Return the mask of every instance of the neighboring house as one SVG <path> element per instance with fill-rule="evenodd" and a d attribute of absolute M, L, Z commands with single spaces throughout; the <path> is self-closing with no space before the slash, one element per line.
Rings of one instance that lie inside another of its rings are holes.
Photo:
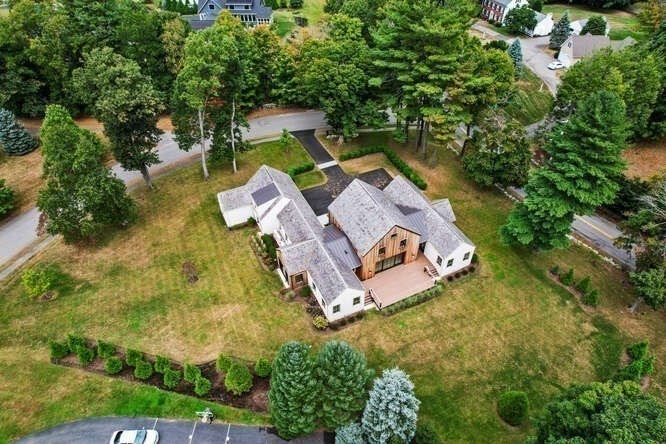
<path fill-rule="evenodd" d="M 481 17 L 487 20 L 503 23 L 509 11 L 517 7 L 528 5 L 528 0 L 481 0 L 482 9 L 481 13 Z"/>
<path fill-rule="evenodd" d="M 273 20 L 273 9 L 265 5 L 264 0 L 198 0 L 197 15 L 187 17 L 188 22 L 191 24 L 194 30 L 204 29 L 213 25 L 219 13 L 227 9 L 233 16 L 239 18 L 241 22 L 249 26 L 254 26 L 264 24 L 271 24 Z"/>
<path fill-rule="evenodd" d="M 577 20 L 570 23 L 570 30 L 572 35 L 580 35 L 583 29 L 587 23 L 588 19 L 580 19 L 582 20 Z M 605 22 L 606 22 L 605 35 L 608 35 L 610 31 L 610 25 L 606 19 L 606 18 L 602 16 Z"/>
<path fill-rule="evenodd" d="M 551 13 L 545 15 L 535 11 L 535 14 L 537 22 L 533 29 L 526 29 L 525 33 L 531 37 L 546 36 L 550 34 L 554 26 L 554 22 Z"/>
<path fill-rule="evenodd" d="M 218 200 L 224 220 L 229 227 L 245 223 L 251 218 L 256 220 L 261 233 L 272 235 L 277 245 L 278 268 L 277 272 L 286 288 L 296 289 L 308 285 L 329 322 L 341 319 L 363 310 L 376 307 L 382 308 L 410 295 L 401 295 L 399 300 L 388 294 L 377 295 L 367 284 L 381 277 L 383 272 L 411 264 L 415 278 L 426 282 L 426 289 L 443 277 L 455 273 L 470 264 L 476 247 L 454 224 L 455 216 L 448 200 L 431 202 L 410 182 L 401 176 L 394 178 L 383 191 L 358 179 L 354 180 L 329 206 L 329 225 L 323 225 L 289 176 L 268 166 L 262 166 L 246 185 L 219 193 Z M 413 267 L 424 263 L 423 268 Z"/>
<path fill-rule="evenodd" d="M 621 41 L 611 41 L 608 36 L 593 35 L 587 34 L 585 35 L 571 35 L 562 45 L 559 52 L 558 59 L 565 67 L 569 67 L 585 57 L 590 56 L 604 48 L 611 48 L 615 50 L 623 49 L 635 42 L 630 36 Z"/>

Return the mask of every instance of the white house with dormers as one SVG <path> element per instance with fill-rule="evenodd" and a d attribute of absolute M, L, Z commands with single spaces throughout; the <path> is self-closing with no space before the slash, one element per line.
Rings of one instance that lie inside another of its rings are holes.
<path fill-rule="evenodd" d="M 487 20 L 503 23 L 509 11 L 515 8 L 528 5 L 528 0 L 481 0 L 480 2 L 482 6 L 481 17 Z"/>
<path fill-rule="evenodd" d="M 383 272 L 412 264 L 428 264 L 422 269 L 408 268 L 432 285 L 438 280 L 470 265 L 475 249 L 474 245 L 455 225 L 455 216 L 448 199 L 432 202 L 407 179 L 397 176 L 382 190 L 357 179 L 353 180 L 328 207 L 330 224 L 322 224 L 293 181 L 287 174 L 263 165 L 245 185 L 218 194 L 218 203 L 227 226 L 232 227 L 254 218 L 261 233 L 272 235 L 277 245 L 278 274 L 286 288 L 296 289 L 306 285 L 310 287 L 327 319 L 332 322 L 369 308 L 382 307 L 363 283 L 382 276 Z"/>

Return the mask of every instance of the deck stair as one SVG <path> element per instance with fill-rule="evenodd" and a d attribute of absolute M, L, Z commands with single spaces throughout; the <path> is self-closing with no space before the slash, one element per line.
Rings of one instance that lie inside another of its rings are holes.
<path fill-rule="evenodd" d="M 374 300 L 373 300 L 371 292 L 373 290 L 369 289 L 366 292 L 364 302 L 364 306 L 366 306 L 374 304 Z"/>
<path fill-rule="evenodd" d="M 437 279 L 439 276 L 439 274 L 437 270 L 433 267 L 429 265 L 425 265 L 424 268 L 424 272 L 433 279 Z"/>

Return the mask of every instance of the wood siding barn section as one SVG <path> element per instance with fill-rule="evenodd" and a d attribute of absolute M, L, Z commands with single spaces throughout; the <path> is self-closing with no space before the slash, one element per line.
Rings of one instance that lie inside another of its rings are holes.
<path fill-rule="evenodd" d="M 419 249 L 420 235 L 397 226 L 395 226 L 364 256 L 360 256 L 362 264 L 357 271 L 358 279 L 365 280 L 374 277 L 376 264 L 378 262 L 404 253 L 404 264 L 410 263 L 417 259 Z M 406 240 L 405 248 L 400 246 L 402 240 Z M 379 252 L 383 249 L 382 254 Z"/>

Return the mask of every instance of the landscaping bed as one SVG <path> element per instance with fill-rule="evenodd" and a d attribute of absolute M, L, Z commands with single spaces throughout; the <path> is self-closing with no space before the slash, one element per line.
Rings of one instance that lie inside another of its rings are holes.
<path fill-rule="evenodd" d="M 424 191 L 427 187 L 427 184 L 416 171 L 415 171 L 392 150 L 385 145 L 376 145 L 342 153 L 339 157 L 340 161 L 344 161 L 357 158 L 376 153 L 384 153 L 388 159 L 398 170 L 401 173 L 411 181 L 419 188 Z"/>
<path fill-rule="evenodd" d="M 574 272 L 573 268 L 569 269 L 566 273 L 561 273 L 558 266 L 554 266 L 549 270 L 548 275 L 550 279 L 566 289 L 571 294 L 576 298 L 583 308 L 588 309 L 592 309 L 599 304 L 598 289 L 592 288 L 589 275 L 578 281 L 574 280 Z"/>
<path fill-rule="evenodd" d="M 57 359 L 52 356 L 50 360 L 53 364 L 80 369 L 112 378 L 116 378 L 131 382 L 152 386 L 162 390 L 171 391 L 184 395 L 202 398 L 208 401 L 260 413 L 267 413 L 268 405 L 269 377 L 260 377 L 255 374 L 250 363 L 237 358 L 230 358 L 236 363 L 247 366 L 252 374 L 252 386 L 249 391 L 237 396 L 225 388 L 225 376 L 216 367 L 216 360 L 194 365 L 200 370 L 200 375 L 211 382 L 210 391 L 204 396 L 197 395 L 195 391 L 195 385 L 182 378 L 176 387 L 170 388 L 165 385 L 163 374 L 153 371 L 151 376 L 145 379 L 140 379 L 135 376 L 135 368 L 127 364 L 127 354 L 125 348 L 110 344 L 115 350 L 111 357 L 120 359 L 123 363 L 122 370 L 114 374 L 109 374 L 105 366 L 107 359 L 100 357 L 96 352 L 92 361 L 85 366 L 80 363 L 76 353 L 69 352 L 65 357 Z M 186 364 L 176 361 L 170 360 L 171 369 L 183 373 Z M 156 357 L 142 352 L 143 358 L 155 368 Z M 86 339 L 86 346 L 91 350 L 97 349 L 97 342 Z"/>

